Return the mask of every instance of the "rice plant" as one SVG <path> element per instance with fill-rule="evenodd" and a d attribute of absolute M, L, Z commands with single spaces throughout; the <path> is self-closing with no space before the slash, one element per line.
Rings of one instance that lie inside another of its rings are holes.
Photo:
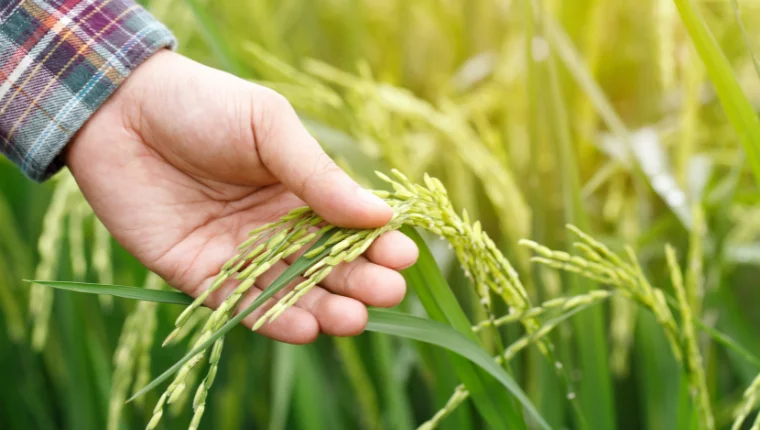
<path fill-rule="evenodd" d="M 182 54 L 278 90 L 291 101 L 309 130 L 347 172 L 392 204 L 397 216 L 385 230 L 399 229 L 420 241 L 421 263 L 405 272 L 410 294 L 391 312 L 370 309 L 369 332 L 355 338 L 321 338 L 309 346 L 280 345 L 238 327 L 240 296 L 268 264 L 316 245 L 302 261 L 303 283 L 281 282 L 276 306 L 259 308 L 259 325 L 276 318 L 337 264 L 357 256 L 381 231 L 335 229 L 306 207 L 254 234 L 218 276 L 241 284 L 217 311 L 169 290 L 108 237 L 66 172 L 44 186 L 30 184 L 4 160 L 0 161 L 0 358 L 5 389 L 0 389 L 0 427 L 14 429 L 190 428 L 471 429 L 482 428 L 759 429 L 760 343 L 756 280 L 760 262 L 757 175 L 757 47 L 760 9 L 747 1 L 659 0 L 636 2 L 592 0 L 327 1 L 145 0 L 145 4 L 177 34 Z M 58 288 L 99 293 L 99 298 L 48 288 L 55 279 L 92 284 L 62 284 Z M 112 285 L 140 286 L 117 291 Z"/>
<path fill-rule="evenodd" d="M 537 307 L 531 307 L 529 298 L 514 269 L 477 222 L 471 224 L 465 211 L 461 217 L 454 211 L 445 189 L 437 179 L 424 175 L 425 186 L 413 183 L 399 171 L 393 170 L 395 180 L 378 172 L 379 177 L 392 185 L 393 192 L 376 191 L 394 210 L 394 217 L 386 226 L 372 230 L 346 230 L 325 224 L 322 218 L 307 208 L 295 209 L 279 220 L 262 226 L 250 232 L 251 237 L 239 246 L 239 252 L 226 263 L 212 285 L 181 313 L 164 345 L 174 341 L 187 322 L 197 313 L 209 294 L 233 276 L 242 282 L 200 326 L 189 353 L 171 369 L 135 395 L 140 395 L 175 373 L 174 379 L 158 400 L 147 428 L 156 428 L 163 416 L 165 406 L 176 402 L 188 387 L 188 376 L 204 357 L 208 349 L 208 374 L 197 386 L 193 402 L 194 413 L 188 428 L 197 430 L 206 408 L 206 402 L 215 379 L 222 353 L 224 330 L 240 300 L 257 278 L 275 263 L 314 243 L 302 257 L 311 261 L 297 271 L 304 279 L 291 288 L 260 316 L 252 327 L 254 331 L 275 319 L 324 278 L 336 265 L 354 260 L 381 234 L 408 225 L 429 230 L 451 244 L 466 276 L 472 283 L 481 304 L 491 316 L 470 328 L 475 332 L 511 323 L 523 323 L 527 334 L 508 346 L 493 359 L 504 365 L 526 347 L 536 343 L 549 359 L 554 346 L 544 339 L 558 324 L 569 316 L 610 297 L 612 292 L 599 290 L 576 296 L 555 298 Z M 695 287 L 699 284 L 701 262 L 699 234 L 694 237 L 689 287 L 687 291 L 674 248 L 668 245 L 665 254 L 676 299 L 671 301 L 680 314 L 680 321 L 676 321 L 665 292 L 649 283 L 632 248 L 627 247 L 627 258 L 620 257 L 602 243 L 573 226 L 568 227 L 581 240 L 573 245 L 581 255 L 552 250 L 530 240 L 520 242 L 535 252 L 534 262 L 579 275 L 612 287 L 626 298 L 654 314 L 668 339 L 674 356 L 686 374 L 699 428 L 711 429 L 715 428 L 701 351 L 697 337 L 694 310 L 700 300 Z M 143 301 L 127 322 L 115 357 L 118 383 L 112 396 L 110 424 L 115 427 L 135 363 L 129 352 L 151 344 L 153 325 L 145 320 L 151 318 L 153 305 Z M 459 385 L 441 410 L 419 428 L 433 429 L 469 397 L 466 385 Z M 757 389 L 755 380 L 745 393 L 746 399 L 736 419 L 735 427 L 739 426 L 754 405 Z M 491 294 L 499 298 L 510 308 L 510 314 L 497 318 L 492 316 Z M 263 303 L 263 299 L 256 301 L 231 322 L 237 323 Z M 542 323 L 538 318 L 552 312 L 560 312 L 560 316 Z M 290 281 L 292 277 L 278 287 L 270 287 L 263 295 L 271 296 Z M 554 364 L 559 374 L 563 375 L 563 364 L 557 360 Z M 572 402 L 577 394 L 570 390 L 566 398 Z"/>

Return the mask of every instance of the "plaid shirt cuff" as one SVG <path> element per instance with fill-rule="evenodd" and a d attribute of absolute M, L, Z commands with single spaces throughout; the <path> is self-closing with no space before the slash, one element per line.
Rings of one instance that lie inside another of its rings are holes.
<path fill-rule="evenodd" d="M 61 154 L 67 143 L 92 114 L 115 90 L 131 71 L 159 49 L 175 46 L 175 40 L 168 29 L 132 0 L 0 0 L 0 151 L 21 168 L 27 176 L 38 181 L 45 180 L 64 166 Z"/>

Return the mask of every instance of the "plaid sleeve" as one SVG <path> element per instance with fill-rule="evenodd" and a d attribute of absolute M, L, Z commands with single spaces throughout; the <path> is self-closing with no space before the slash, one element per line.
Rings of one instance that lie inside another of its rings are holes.
<path fill-rule="evenodd" d="M 89 117 L 115 90 L 131 71 L 152 54 L 163 47 L 174 47 L 175 41 L 168 29 L 132 0 L 0 0 L 0 152 L 16 163 L 32 180 L 43 181 L 63 166 L 61 153 L 68 142 Z"/>

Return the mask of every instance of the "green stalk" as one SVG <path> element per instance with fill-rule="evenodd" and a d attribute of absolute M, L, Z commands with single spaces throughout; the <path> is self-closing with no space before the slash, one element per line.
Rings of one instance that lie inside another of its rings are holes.
<path fill-rule="evenodd" d="M 544 175 L 540 160 L 546 149 L 548 139 L 545 127 L 538 126 L 541 115 L 541 99 L 538 83 L 538 66 L 533 59 L 533 45 L 536 35 L 532 0 L 523 0 L 522 5 L 524 16 L 525 35 L 524 56 L 527 69 L 525 75 L 526 103 L 528 107 L 527 121 L 529 126 L 530 171 L 537 173 L 530 176 L 527 186 L 531 191 L 528 195 L 533 215 L 531 237 L 542 243 L 549 243 L 552 227 L 546 214 L 546 206 L 544 194 L 551 181 L 551 175 Z M 557 382 L 555 364 L 547 362 L 541 358 L 541 352 L 535 349 L 531 349 L 526 352 L 530 363 L 540 363 L 527 367 L 530 374 L 529 382 L 532 396 L 537 399 L 540 410 L 555 427 L 560 428 L 566 424 L 566 394 Z M 541 300 L 555 296 L 556 292 L 549 291 L 540 275 L 541 267 L 531 266 L 532 277 L 536 285 L 535 290 Z M 565 366 L 573 366 L 567 337 L 558 337 L 559 354 L 563 355 L 562 360 Z"/>
<path fill-rule="evenodd" d="M 274 351 L 272 377 L 272 393 L 271 391 L 272 404 L 268 430 L 284 430 L 288 421 L 288 415 L 291 406 L 294 388 L 295 375 L 297 371 L 295 364 L 297 357 L 296 346 L 278 342 L 274 344 Z"/>
<path fill-rule="evenodd" d="M 354 339 L 350 338 L 333 337 L 332 341 L 338 353 L 339 358 L 343 364 L 352 390 L 355 397 L 361 418 L 362 428 L 367 429 L 377 429 L 381 427 L 380 414 L 378 407 L 378 401 L 375 389 L 360 354 Z"/>
<path fill-rule="evenodd" d="M 582 413 L 578 415 L 580 427 L 587 425 L 592 428 L 615 428 L 615 414 L 611 372 L 609 368 L 603 309 L 595 308 L 581 314 L 573 320 L 580 367 L 583 377 L 579 384 L 579 400 Z M 557 146 L 557 163 L 560 167 L 560 179 L 563 190 L 565 219 L 566 223 L 573 224 L 584 230 L 588 230 L 589 222 L 582 200 L 578 162 L 573 145 L 568 122 L 568 118 L 554 56 L 550 54 L 546 59 L 549 93 L 547 103 L 553 121 L 554 140 Z M 567 275 L 571 294 L 580 294 L 597 288 L 593 282 L 575 275 Z"/>

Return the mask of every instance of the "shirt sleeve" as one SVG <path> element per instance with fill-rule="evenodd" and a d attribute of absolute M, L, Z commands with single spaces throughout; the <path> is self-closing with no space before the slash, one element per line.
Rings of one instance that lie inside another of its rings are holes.
<path fill-rule="evenodd" d="M 175 40 L 168 29 L 132 0 L 0 0 L 0 151 L 24 171 L 26 175 L 37 181 L 44 181 L 63 166 L 61 153 L 72 137 L 93 113 L 115 90 L 134 68 L 159 49 L 175 46 Z"/>

